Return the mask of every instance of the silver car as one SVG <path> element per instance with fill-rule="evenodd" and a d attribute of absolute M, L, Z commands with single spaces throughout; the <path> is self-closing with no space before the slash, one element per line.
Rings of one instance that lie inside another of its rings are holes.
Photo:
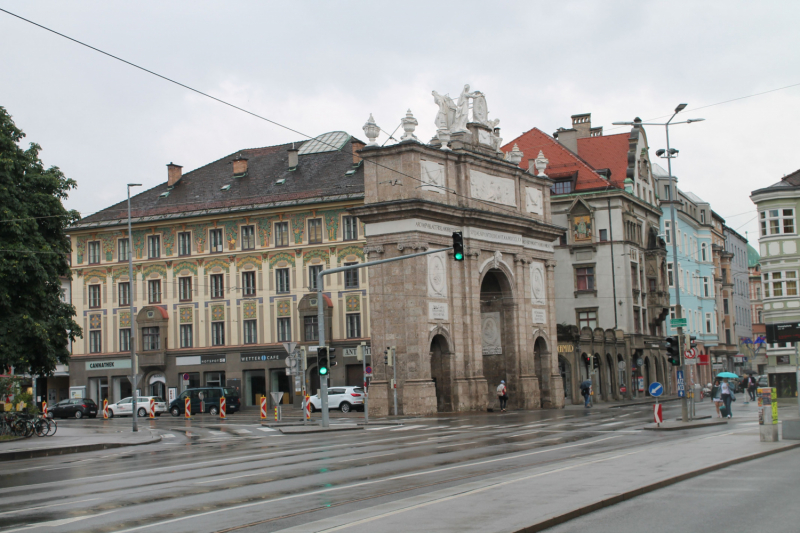
<path fill-rule="evenodd" d="M 329 410 L 337 409 L 344 413 L 347 413 L 353 410 L 364 410 L 364 405 L 365 393 L 362 387 L 347 386 L 345 387 L 332 386 L 328 388 L 328 404 Z M 320 411 L 322 407 L 320 395 L 310 396 L 311 412 Z"/>

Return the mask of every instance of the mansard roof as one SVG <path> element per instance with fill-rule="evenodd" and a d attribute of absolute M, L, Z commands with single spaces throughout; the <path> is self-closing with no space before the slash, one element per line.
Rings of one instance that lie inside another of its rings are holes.
<path fill-rule="evenodd" d="M 242 149 L 184 174 L 172 188 L 164 182 L 131 198 L 132 218 L 140 220 L 197 216 L 214 212 L 242 211 L 275 205 L 281 206 L 363 198 L 364 188 L 363 166 L 354 152 L 364 147 L 364 143 L 345 134 L 346 140 L 338 149 L 299 155 L 297 168 L 289 169 L 288 150 L 295 148 L 300 149 L 304 141 L 267 147 Z M 76 229 L 95 226 L 116 225 L 127 221 L 127 201 L 122 201 L 82 219 L 72 227 Z M 234 177 L 232 161 L 247 159 L 247 173 L 240 177 Z"/>

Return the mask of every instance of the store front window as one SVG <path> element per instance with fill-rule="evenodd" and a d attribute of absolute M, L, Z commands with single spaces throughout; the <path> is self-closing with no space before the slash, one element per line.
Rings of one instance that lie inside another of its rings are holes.
<path fill-rule="evenodd" d="M 208 386 L 218 387 L 225 386 L 225 372 L 204 372 L 205 381 L 205 385 Z"/>
<path fill-rule="evenodd" d="M 179 373 L 179 381 L 181 385 L 180 390 L 182 392 L 190 388 L 195 388 L 200 387 L 200 372 L 189 372 L 185 373 Z"/>
<path fill-rule="evenodd" d="M 260 406 L 260 397 L 267 395 L 266 384 L 265 370 L 244 370 L 244 398 L 245 406 Z"/>

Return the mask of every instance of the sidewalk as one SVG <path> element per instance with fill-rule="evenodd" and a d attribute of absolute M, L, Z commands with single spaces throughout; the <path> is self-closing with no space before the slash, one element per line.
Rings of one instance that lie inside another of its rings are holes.
<path fill-rule="evenodd" d="M 731 432 L 691 437 L 684 440 L 652 444 L 520 469 L 511 474 L 479 480 L 428 493 L 402 498 L 376 506 L 347 512 L 334 517 L 281 530 L 286 533 L 303 533 L 346 530 L 350 533 L 368 533 L 405 531 L 448 532 L 464 531 L 497 532 L 535 532 L 651 491 L 709 472 L 775 453 L 800 447 L 798 442 L 761 443 L 759 439 L 757 426 L 747 425 Z M 519 454 L 521 455 L 541 453 L 540 449 Z M 600 437 L 607 440 L 615 437 Z"/>
<path fill-rule="evenodd" d="M 129 430 L 93 428 L 81 428 L 59 428 L 55 436 L 49 437 L 39 437 L 35 436 L 26 439 L 0 442 L 0 462 L 13 460 L 26 459 L 100 450 L 129 446 L 135 446 L 156 443 L 162 438 L 148 428 L 140 428 L 137 433 L 133 433 Z"/>

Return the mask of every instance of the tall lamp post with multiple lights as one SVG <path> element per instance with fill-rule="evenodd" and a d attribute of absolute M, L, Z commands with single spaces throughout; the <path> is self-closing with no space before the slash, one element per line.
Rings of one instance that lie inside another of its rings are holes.
<path fill-rule="evenodd" d="M 673 267 L 673 278 L 675 287 L 676 303 L 676 318 L 682 318 L 682 310 L 680 300 L 680 284 L 679 267 L 677 251 L 677 234 L 675 208 L 677 200 L 677 181 L 673 176 L 671 170 L 671 159 L 677 157 L 679 151 L 670 147 L 669 138 L 669 125 L 687 124 L 704 120 L 705 119 L 690 119 L 679 122 L 673 122 L 674 117 L 686 108 L 688 104 L 682 103 L 677 106 L 673 114 L 666 123 L 644 123 L 639 120 L 632 122 L 614 122 L 613 125 L 627 125 L 638 126 L 649 125 L 665 127 L 667 148 L 656 151 L 656 155 L 667 159 L 670 184 L 670 195 L 671 237 L 674 266 Z M 678 326 L 677 331 L 680 360 L 679 370 L 685 376 L 685 366 L 684 349 L 682 341 L 683 328 Z M 687 398 L 685 394 L 681 399 L 681 413 L 683 422 L 689 422 L 689 412 Z"/>
<path fill-rule="evenodd" d="M 135 354 L 135 319 L 133 302 L 134 288 L 133 265 L 132 261 L 133 247 L 133 241 L 131 227 L 131 212 L 130 193 L 131 187 L 140 187 L 142 184 L 127 184 L 128 229 L 128 243 L 129 283 L 129 303 L 131 326 L 129 341 L 131 364 L 131 376 L 130 378 L 132 386 L 132 432 L 138 432 L 137 409 L 137 403 L 138 367 Z"/>

